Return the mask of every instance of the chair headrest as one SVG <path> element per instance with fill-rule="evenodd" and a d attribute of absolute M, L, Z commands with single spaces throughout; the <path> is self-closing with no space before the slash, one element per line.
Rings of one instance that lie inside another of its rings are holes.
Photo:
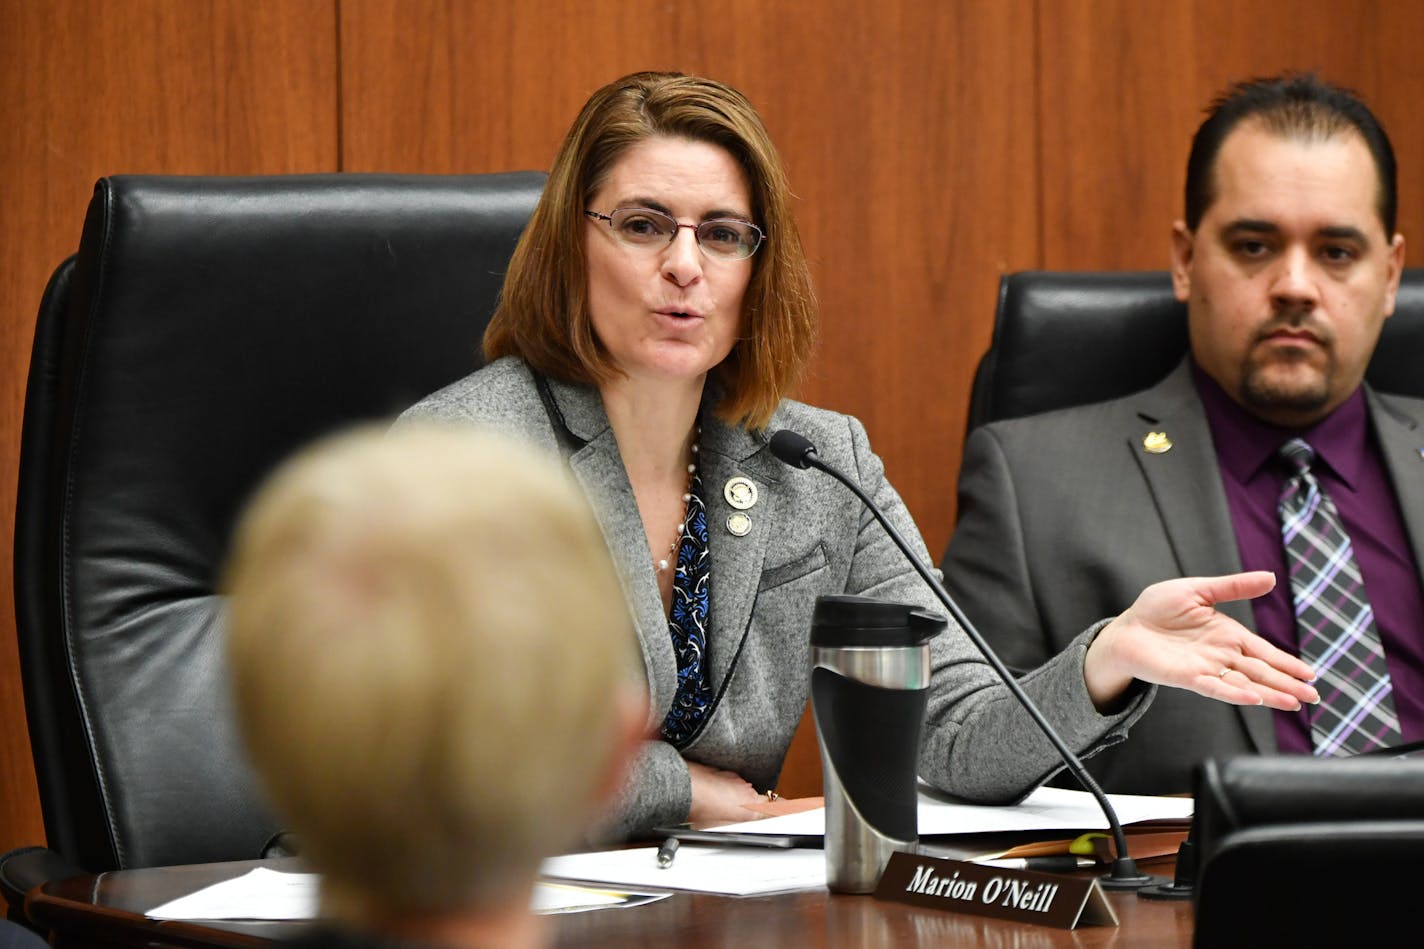
<path fill-rule="evenodd" d="M 976 369 L 967 428 L 993 420 L 1016 417 L 1123 396 L 1152 385 L 1177 365 L 1188 349 L 1185 305 L 1175 300 L 1168 271 L 1083 272 L 1023 271 L 1002 276 L 992 342 Z M 1380 391 L 1424 397 L 1424 375 L 1417 367 L 1424 350 L 1424 267 L 1404 270 L 1394 316 L 1386 320 L 1379 344 L 1367 372 L 1367 380 Z"/>

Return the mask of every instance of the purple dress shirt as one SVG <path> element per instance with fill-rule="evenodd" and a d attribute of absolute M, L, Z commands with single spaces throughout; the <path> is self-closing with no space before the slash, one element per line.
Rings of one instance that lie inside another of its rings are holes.
<path fill-rule="evenodd" d="M 1193 363 L 1193 376 L 1209 423 L 1243 568 L 1274 571 L 1278 581 L 1272 591 L 1252 602 L 1257 633 L 1280 648 L 1299 655 L 1299 645 L 1276 505 L 1287 473 L 1273 458 L 1280 445 L 1294 436 L 1304 438 L 1318 453 L 1313 472 L 1335 505 L 1351 541 L 1386 654 L 1403 742 L 1424 739 L 1424 596 L 1399 507 L 1369 421 L 1363 389 L 1359 389 L 1328 417 L 1302 432 L 1289 430 L 1258 420 L 1233 400 Z M 1304 712 L 1273 714 L 1280 751 L 1309 753 L 1312 748 L 1309 725 Z"/>

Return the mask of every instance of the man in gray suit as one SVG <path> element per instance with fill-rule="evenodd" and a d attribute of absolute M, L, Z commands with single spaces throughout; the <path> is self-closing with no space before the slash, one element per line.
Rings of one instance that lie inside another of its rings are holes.
<path fill-rule="evenodd" d="M 970 435 L 960 478 L 960 515 L 943 563 L 948 588 L 1013 669 L 1030 670 L 1057 653 L 1088 624 L 1126 609 L 1144 586 L 1164 578 L 1271 569 L 1279 582 L 1267 596 L 1217 607 L 1276 645 L 1301 654 L 1324 676 L 1332 657 L 1311 658 L 1295 618 L 1309 584 L 1294 595 L 1277 506 L 1292 475 L 1275 457 L 1283 444 L 1299 437 L 1312 446 L 1319 491 L 1333 501 L 1364 586 L 1361 613 L 1373 613 L 1377 662 L 1388 669 L 1374 688 L 1394 699 L 1367 747 L 1424 738 L 1424 442 L 1424 401 L 1378 394 L 1361 381 L 1385 319 L 1392 313 L 1404 258 L 1404 238 L 1395 232 L 1395 161 L 1387 135 L 1367 107 L 1351 94 L 1308 75 L 1238 83 L 1216 101 L 1195 137 L 1188 163 L 1185 218 L 1172 227 L 1172 279 L 1176 296 L 1188 305 L 1190 355 L 1157 385 L 1126 398 L 981 427 Z M 1087 764 L 1108 790 L 1129 793 L 1189 792 L 1193 767 L 1205 757 L 1284 751 L 1340 754 L 1313 736 L 1317 707 L 1291 712 L 1213 702 L 1182 690 L 1164 690 L 1124 743 L 1101 753 Z"/>

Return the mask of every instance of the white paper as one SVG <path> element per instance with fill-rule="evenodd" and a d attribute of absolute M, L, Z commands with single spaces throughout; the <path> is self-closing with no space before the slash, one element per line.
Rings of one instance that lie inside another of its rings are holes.
<path fill-rule="evenodd" d="M 216 884 L 149 910 L 146 915 L 152 918 L 187 920 L 236 919 L 257 920 L 312 920 L 318 917 L 319 874 L 282 872 L 258 867 L 242 876 Z M 531 911 L 540 914 L 553 914 L 622 905 L 633 905 L 665 898 L 667 894 L 627 894 L 567 885 L 540 882 L 536 884 L 531 900 Z"/>
<path fill-rule="evenodd" d="M 146 916 L 162 919 L 221 919 L 300 920 L 315 919 L 317 914 L 319 878 L 318 874 L 281 872 L 265 868 L 257 868 L 242 876 L 215 884 L 149 910 Z"/>
<path fill-rule="evenodd" d="M 958 834 L 1021 831 L 1107 830 L 1109 825 L 1095 797 L 1090 792 L 1041 786 L 1017 805 L 993 806 L 965 804 L 922 786 L 918 805 L 918 832 L 921 837 Z M 1123 825 L 1158 819 L 1189 819 L 1194 811 L 1191 798 L 1111 794 L 1108 798 Z M 717 832 L 824 835 L 825 823 L 824 807 L 797 813 L 710 828 Z"/>
<path fill-rule="evenodd" d="M 671 893 L 638 893 L 616 892 L 560 883 L 550 883 L 540 881 L 535 887 L 531 904 L 532 911 L 541 915 L 573 912 L 617 906 L 629 906 L 658 901 L 669 897 Z"/>
<path fill-rule="evenodd" d="M 637 887 L 653 887 L 714 893 L 737 896 L 822 888 L 826 886 L 825 854 L 823 850 L 736 846 L 728 847 L 683 843 L 676 853 L 673 864 L 665 869 L 657 866 L 657 848 L 637 848 L 568 855 L 547 859 L 540 870 L 543 876 Z"/>

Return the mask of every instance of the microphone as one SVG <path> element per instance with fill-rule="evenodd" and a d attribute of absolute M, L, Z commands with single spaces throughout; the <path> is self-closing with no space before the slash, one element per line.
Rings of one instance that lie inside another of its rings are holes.
<path fill-rule="evenodd" d="M 820 459 L 813 442 L 796 432 L 783 428 L 771 435 L 769 445 L 772 453 L 785 464 L 798 469 L 814 468 L 827 474 L 852 491 L 879 522 L 916 571 L 927 584 L 1049 740 L 1079 783 L 1094 796 L 1109 823 L 1117 855 L 1108 874 L 1099 879 L 1104 889 L 1138 889 L 1147 885 L 1165 883 L 1167 879 L 1142 873 L 1129 855 L 1124 830 L 1105 793 L 1023 690 L 1018 682 L 929 569 L 920 560 L 903 537 L 874 502 L 857 484 L 835 468 Z"/>

